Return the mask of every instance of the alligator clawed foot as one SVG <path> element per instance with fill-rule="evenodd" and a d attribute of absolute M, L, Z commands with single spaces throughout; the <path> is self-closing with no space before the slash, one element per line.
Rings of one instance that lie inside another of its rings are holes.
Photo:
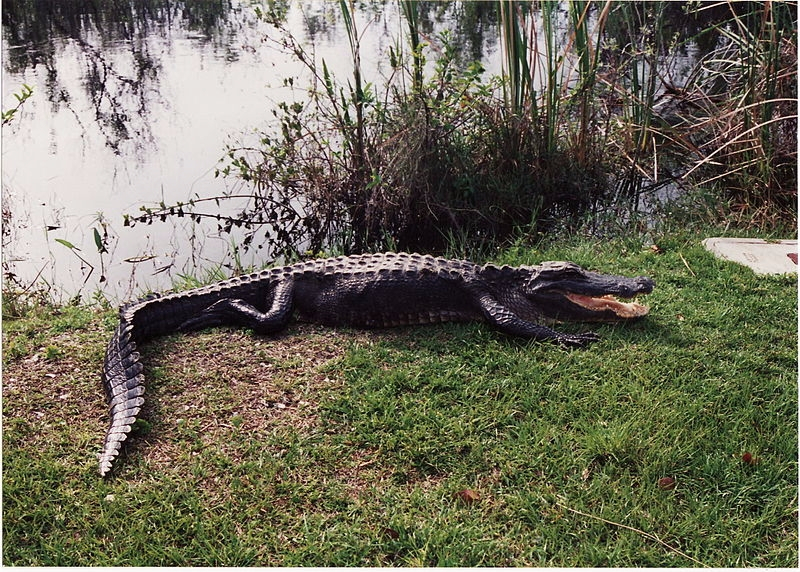
<path fill-rule="evenodd" d="M 556 340 L 557 342 L 564 347 L 571 348 L 582 348 L 587 347 L 591 344 L 601 340 L 600 336 L 592 332 L 589 332 L 581 334 L 564 334 Z"/>

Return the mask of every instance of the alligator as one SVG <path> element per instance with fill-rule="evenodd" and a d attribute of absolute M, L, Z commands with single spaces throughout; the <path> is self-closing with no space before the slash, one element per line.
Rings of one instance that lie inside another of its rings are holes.
<path fill-rule="evenodd" d="M 628 299 L 651 292 L 655 282 L 647 277 L 630 278 L 591 272 L 571 262 L 545 262 L 537 266 L 502 267 L 416 254 L 388 253 L 311 260 L 229 279 L 211 285 L 177 293 L 153 294 L 120 307 L 119 324 L 107 347 L 102 376 L 111 418 L 99 460 L 100 476 L 108 475 L 144 403 L 145 384 L 138 346 L 149 339 L 175 332 L 186 332 L 216 326 L 244 326 L 264 335 L 283 330 L 296 313 L 298 319 L 324 325 L 374 328 L 456 321 L 484 321 L 506 334 L 543 341 L 552 341 L 567 347 L 584 346 L 600 339 L 595 333 L 561 333 L 542 324 L 563 321 L 621 321 L 641 318 L 649 309 L 635 301 L 621 302 L 616 297 Z"/>

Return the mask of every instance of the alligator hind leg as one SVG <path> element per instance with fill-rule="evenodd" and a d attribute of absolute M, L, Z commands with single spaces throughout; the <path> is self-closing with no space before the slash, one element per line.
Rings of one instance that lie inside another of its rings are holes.
<path fill-rule="evenodd" d="M 223 298 L 204 309 L 199 315 L 184 322 L 179 327 L 179 331 L 188 331 L 223 325 L 235 325 L 249 328 L 260 334 L 274 333 L 285 328 L 291 319 L 293 307 L 292 300 L 292 283 L 290 279 L 279 282 L 275 289 L 270 309 L 266 312 L 262 312 L 251 304 L 241 299 L 235 298 Z"/>

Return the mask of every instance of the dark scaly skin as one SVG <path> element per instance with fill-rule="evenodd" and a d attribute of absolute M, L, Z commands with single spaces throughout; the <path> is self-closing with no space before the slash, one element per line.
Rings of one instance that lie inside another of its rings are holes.
<path fill-rule="evenodd" d="M 267 270 L 180 293 L 150 296 L 120 308 L 120 323 L 107 347 L 103 378 L 111 419 L 100 461 L 100 475 L 108 474 L 144 402 L 144 379 L 137 344 L 168 333 L 225 325 L 244 326 L 264 335 L 284 329 L 294 314 L 304 320 L 331 326 L 384 327 L 456 321 L 485 321 L 503 333 L 570 346 L 584 346 L 599 339 L 594 333 L 564 334 L 540 323 L 559 321 L 615 321 L 642 317 L 648 310 L 641 305 L 612 302 L 602 296 L 617 295 L 627 298 L 651 292 L 655 283 L 647 277 L 630 278 L 594 273 L 567 262 L 547 262 L 537 266 L 501 267 L 413 254 L 389 253 L 315 260 Z"/>

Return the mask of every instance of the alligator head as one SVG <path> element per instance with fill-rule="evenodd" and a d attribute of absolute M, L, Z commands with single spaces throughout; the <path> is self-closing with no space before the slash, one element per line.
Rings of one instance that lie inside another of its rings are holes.
<path fill-rule="evenodd" d="M 609 322 L 640 318 L 646 315 L 650 309 L 635 301 L 623 302 L 617 298 L 631 299 L 638 295 L 651 293 L 655 285 L 652 279 L 642 276 L 634 278 L 603 274 L 586 270 L 573 263 L 567 262 L 545 262 L 538 266 L 530 268 L 531 276 L 524 287 L 526 296 L 548 319 L 559 320 Z"/>

